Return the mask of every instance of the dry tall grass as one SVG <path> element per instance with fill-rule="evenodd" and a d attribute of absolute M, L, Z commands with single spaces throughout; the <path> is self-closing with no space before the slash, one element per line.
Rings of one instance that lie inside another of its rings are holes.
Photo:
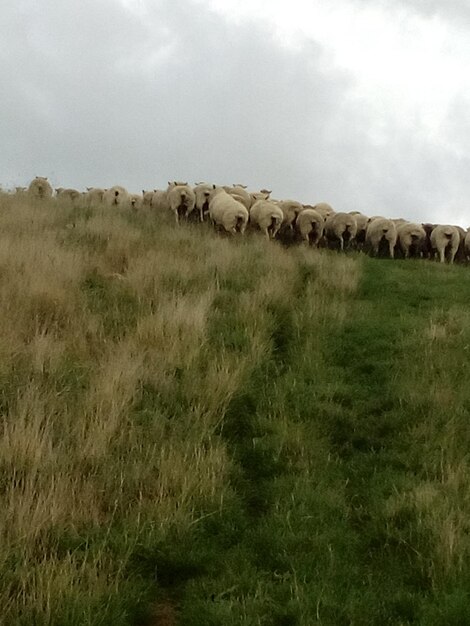
<path fill-rule="evenodd" d="M 39 203 L 4 195 L 0 196 L 0 465 L 0 600 L 2 624 L 107 623 L 109 608 L 125 584 L 127 561 L 135 546 L 153 534 L 163 538 L 170 529 L 188 527 L 208 512 L 220 510 L 230 490 L 228 478 L 232 463 L 222 439 L 215 435 L 229 403 L 270 348 L 270 306 L 287 306 L 299 284 L 301 266 L 321 276 L 311 302 L 322 308 L 322 285 L 333 285 L 333 289 L 351 290 L 351 261 L 337 258 L 327 282 L 322 277 L 324 260 L 317 252 L 299 251 L 295 255 L 257 237 L 249 241 L 227 241 L 200 227 L 196 236 L 191 226 L 177 228 L 152 215 L 135 216 L 101 209 L 81 212 L 51 201 Z M 218 345 L 218 311 L 225 306 L 227 284 L 236 295 L 229 307 L 237 330 L 232 349 Z M 114 545 L 115 529 L 120 528 L 119 549 Z M 325 316 L 333 314 L 325 305 Z"/>

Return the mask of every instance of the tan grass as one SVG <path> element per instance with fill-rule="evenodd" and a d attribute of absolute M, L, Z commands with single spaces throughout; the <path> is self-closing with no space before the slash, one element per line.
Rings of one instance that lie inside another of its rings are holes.
<path fill-rule="evenodd" d="M 274 324 L 293 324 L 300 336 L 306 327 L 319 332 L 332 316 L 341 324 L 346 315 L 345 300 L 355 291 L 360 273 L 359 263 L 347 257 L 328 257 L 313 250 L 287 251 L 261 237 L 239 238 L 216 237 L 208 227 L 176 226 L 149 214 L 139 217 L 104 209 L 81 213 L 52 202 L 30 203 L 27 198 L 0 198 L 0 373 L 2 388 L 0 399 L 0 465 L 3 472 L 0 496 L 0 574 L 6 582 L 0 586 L 0 602 L 5 623 L 15 624 L 21 614 L 51 622 L 67 602 L 90 607 L 101 595 L 118 594 L 129 552 L 142 538 L 160 539 L 173 528 L 183 529 L 199 523 L 202 509 L 209 514 L 221 509 L 230 492 L 232 461 L 217 431 L 234 396 L 243 391 L 253 373 L 272 351 Z M 243 330 L 245 341 L 239 350 L 212 345 L 209 328 L 218 312 L 216 299 L 231 288 L 238 289 L 229 318 Z M 300 468 L 308 469 L 301 427 L 290 431 L 286 422 L 279 430 L 279 454 L 284 453 Z M 91 552 L 57 551 L 58 539 L 78 536 L 101 537 Z M 121 552 L 107 544 L 116 527 L 125 529 Z M 130 314 L 120 316 L 108 306 L 120 307 L 119 294 L 129 297 Z M 105 326 L 111 313 L 122 327 L 112 334 Z M 306 265 L 316 278 L 302 286 L 301 268 Z M 97 300 L 100 293 L 114 298 L 112 306 Z M 19 564 L 13 574 L 7 567 L 12 558 Z M 292 310 L 297 298 L 305 303 L 301 310 Z M 143 405 L 146 392 L 153 394 L 153 401 Z M 283 311 L 292 312 L 292 319 L 282 319 Z"/>

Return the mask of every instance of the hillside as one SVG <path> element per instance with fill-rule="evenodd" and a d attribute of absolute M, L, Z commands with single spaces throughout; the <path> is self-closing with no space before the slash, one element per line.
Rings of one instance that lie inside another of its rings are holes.
<path fill-rule="evenodd" d="M 470 428 L 470 269 L 423 261 L 392 261 L 297 247 L 286 249 L 255 235 L 232 239 L 216 235 L 207 225 L 175 225 L 159 216 L 107 210 L 74 210 L 53 202 L 36 204 L 0 194 L 0 464 L 0 625 L 13 626 L 296 625 L 428 624 L 445 626 L 470 623 Z"/>

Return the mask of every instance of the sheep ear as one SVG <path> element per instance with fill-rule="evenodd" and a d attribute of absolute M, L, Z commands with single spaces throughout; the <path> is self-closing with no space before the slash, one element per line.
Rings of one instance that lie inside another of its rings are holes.
<path fill-rule="evenodd" d="M 212 188 L 215 190 L 216 189 L 216 185 L 214 184 L 213 183 Z"/>

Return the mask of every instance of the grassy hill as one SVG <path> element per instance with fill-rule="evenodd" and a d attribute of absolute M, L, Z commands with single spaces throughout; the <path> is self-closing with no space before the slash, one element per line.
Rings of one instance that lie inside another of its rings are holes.
<path fill-rule="evenodd" d="M 100 210 L 74 210 L 54 203 L 36 204 L 2 194 L 0 204 L 0 624 L 7 626 L 302 625 L 424 624 L 445 626 L 470 623 L 470 269 L 421 261 L 388 261 L 296 247 L 285 249 L 256 235 L 234 240 L 215 235 L 207 225 L 175 226 L 160 216 Z"/>

